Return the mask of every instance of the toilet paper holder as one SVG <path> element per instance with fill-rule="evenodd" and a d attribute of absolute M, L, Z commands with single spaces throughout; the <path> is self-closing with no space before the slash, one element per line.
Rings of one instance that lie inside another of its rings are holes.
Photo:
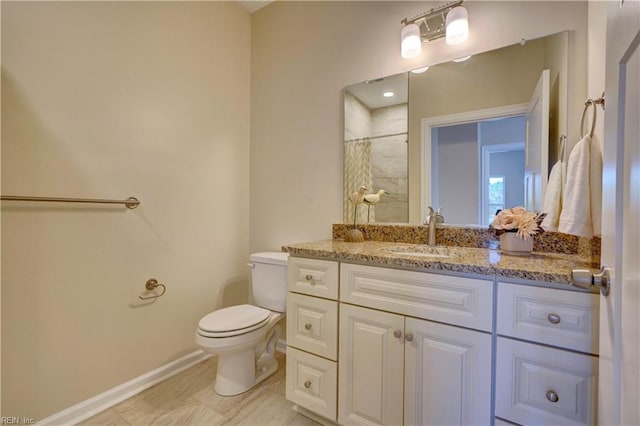
<path fill-rule="evenodd" d="M 148 291 L 152 291 L 159 287 L 161 287 L 161 293 L 158 294 L 153 296 L 146 296 L 146 297 L 141 295 L 138 297 L 142 300 L 144 300 L 155 299 L 161 297 L 166 291 L 166 285 L 159 283 L 155 278 L 151 278 L 146 281 L 145 286 L 146 290 Z"/>

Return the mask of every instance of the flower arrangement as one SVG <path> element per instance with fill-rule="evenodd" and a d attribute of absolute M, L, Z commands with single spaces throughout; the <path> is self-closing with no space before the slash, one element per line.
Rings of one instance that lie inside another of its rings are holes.
<path fill-rule="evenodd" d="M 547 214 L 543 213 L 529 212 L 523 207 L 512 207 L 514 208 L 500 210 L 494 219 L 489 229 L 495 232 L 496 235 L 500 235 L 505 232 L 515 232 L 520 239 L 528 240 L 533 236 L 544 231 L 541 224 Z"/>

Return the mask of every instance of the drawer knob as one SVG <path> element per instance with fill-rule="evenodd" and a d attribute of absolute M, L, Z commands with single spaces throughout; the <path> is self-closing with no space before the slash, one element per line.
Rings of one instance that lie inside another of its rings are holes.
<path fill-rule="evenodd" d="M 405 340 L 409 342 L 413 341 L 414 336 L 413 335 L 412 333 L 406 333 L 405 338 Z"/>
<path fill-rule="evenodd" d="M 306 331 L 307 330 L 308 331 L 312 329 L 312 324 L 310 323 L 306 323 L 304 327 Z"/>
<path fill-rule="evenodd" d="M 547 390 L 546 396 L 547 400 L 553 403 L 557 403 L 559 399 L 557 393 L 551 390 L 549 390 L 548 392 Z"/>
<path fill-rule="evenodd" d="M 308 380 L 304 382 L 304 386 L 307 390 L 308 389 L 311 387 L 311 382 L 312 381 Z"/>
<path fill-rule="evenodd" d="M 305 280 L 308 281 L 312 281 L 313 277 L 311 274 L 307 274 L 306 276 L 305 274 Z"/>
<path fill-rule="evenodd" d="M 399 330 L 395 330 L 393 334 L 395 338 L 401 338 L 402 334 L 403 333 Z"/>
<path fill-rule="evenodd" d="M 548 317 L 548 321 L 553 324 L 558 324 L 561 322 L 561 318 L 559 314 L 555 313 L 549 313 L 547 319 Z"/>

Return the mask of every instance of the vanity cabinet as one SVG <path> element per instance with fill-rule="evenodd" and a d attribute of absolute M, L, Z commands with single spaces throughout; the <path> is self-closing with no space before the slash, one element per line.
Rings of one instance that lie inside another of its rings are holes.
<path fill-rule="evenodd" d="M 342 263 L 340 271 L 340 303 L 338 420 L 340 424 L 397 425 L 457 424 L 464 425 L 490 424 L 491 414 L 491 343 L 493 288 L 492 281 L 428 273 Z"/>
<path fill-rule="evenodd" d="M 293 257 L 289 257 L 287 316 L 287 398 L 297 404 L 297 410 L 319 421 L 351 425 L 490 425 L 514 424 L 525 425 L 595 425 L 597 400 L 599 298 L 597 294 L 560 289 L 534 281 L 514 283 L 503 282 L 492 275 L 479 278 Z"/>
<path fill-rule="evenodd" d="M 491 336 L 493 312 L 493 281 L 360 265 L 313 259 L 289 257 L 287 318 L 287 398 L 297 404 L 297 409 L 305 414 L 314 413 L 339 424 L 395 425 L 440 424 L 489 424 L 491 416 Z"/>
<path fill-rule="evenodd" d="M 495 416 L 523 425 L 591 425 L 596 423 L 598 360 L 596 356 L 598 349 L 599 296 L 596 294 L 535 287 L 498 282 L 496 382 L 496 399 Z"/>

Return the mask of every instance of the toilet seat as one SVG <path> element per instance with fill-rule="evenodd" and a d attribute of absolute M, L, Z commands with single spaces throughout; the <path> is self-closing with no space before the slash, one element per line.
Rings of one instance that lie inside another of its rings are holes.
<path fill-rule="evenodd" d="M 200 320 L 197 333 L 203 337 L 220 338 L 241 335 L 263 327 L 269 322 L 272 312 L 266 309 L 251 305 L 246 304 L 233 306 L 221 309 L 208 314 Z"/>

